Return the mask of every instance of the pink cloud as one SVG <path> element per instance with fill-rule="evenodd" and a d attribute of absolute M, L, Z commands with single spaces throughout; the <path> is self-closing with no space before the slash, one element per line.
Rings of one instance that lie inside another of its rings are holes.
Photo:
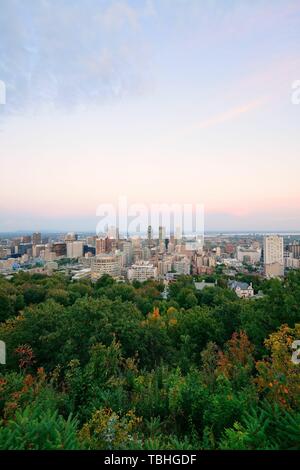
<path fill-rule="evenodd" d="M 197 124 L 192 125 L 187 131 L 192 131 L 200 129 L 204 129 L 212 127 L 219 124 L 225 123 L 232 120 L 237 118 L 240 116 L 260 107 L 264 103 L 267 101 L 267 98 L 262 98 L 252 101 L 240 106 L 235 107 L 225 112 L 220 113 Z"/>

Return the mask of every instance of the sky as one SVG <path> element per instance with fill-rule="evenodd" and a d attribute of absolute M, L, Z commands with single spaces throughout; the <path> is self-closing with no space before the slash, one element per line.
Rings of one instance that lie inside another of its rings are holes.
<path fill-rule="evenodd" d="M 300 0 L 119 0 L 0 0 L 0 80 L 6 87 L 6 102 L 0 105 L 0 232 L 16 230 L 94 230 L 97 223 L 97 207 L 101 204 L 117 204 L 119 197 L 126 196 L 129 203 L 205 204 L 205 230 L 300 230 L 300 103 Z"/>

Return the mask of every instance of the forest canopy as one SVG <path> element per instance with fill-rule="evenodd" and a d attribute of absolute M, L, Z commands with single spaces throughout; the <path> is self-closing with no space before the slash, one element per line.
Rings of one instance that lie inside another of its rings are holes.
<path fill-rule="evenodd" d="M 22 272 L 14 275 L 10 281 L 0 276 L 0 338 L 6 345 L 6 364 L 0 364 L 0 449 L 179 449 L 300 449 L 300 365 L 292 363 L 292 342 L 300 338 L 300 273 L 294 270 L 283 280 L 253 280 L 265 295 L 254 299 L 239 299 L 220 275 L 216 286 L 197 291 L 192 276 L 183 276 L 169 286 L 169 299 L 162 298 L 163 284 L 157 281 L 130 284 L 117 282 L 105 275 L 95 283 L 85 280 L 73 282 L 61 274 L 49 276 Z"/>

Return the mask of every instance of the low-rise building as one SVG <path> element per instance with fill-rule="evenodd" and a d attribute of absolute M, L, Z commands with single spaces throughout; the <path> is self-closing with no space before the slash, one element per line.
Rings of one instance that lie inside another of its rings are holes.
<path fill-rule="evenodd" d="M 243 263 L 256 264 L 260 262 L 261 258 L 261 249 L 247 248 L 239 246 L 237 248 L 237 260 Z"/>
<path fill-rule="evenodd" d="M 157 268 L 152 264 L 146 261 L 142 261 L 132 265 L 130 269 L 128 269 L 127 274 L 129 280 L 131 281 L 136 280 L 142 282 L 143 282 L 149 279 L 156 279 L 157 277 Z"/>
<path fill-rule="evenodd" d="M 194 282 L 195 287 L 197 291 L 201 291 L 205 288 L 209 288 L 214 287 L 212 288 L 216 287 L 216 282 L 212 283 L 204 281 L 200 281 L 202 282 Z"/>
<path fill-rule="evenodd" d="M 254 290 L 252 284 L 253 283 L 248 284 L 248 283 L 233 280 L 229 281 L 228 286 L 230 289 L 234 291 L 239 298 L 250 298 L 254 296 Z"/>

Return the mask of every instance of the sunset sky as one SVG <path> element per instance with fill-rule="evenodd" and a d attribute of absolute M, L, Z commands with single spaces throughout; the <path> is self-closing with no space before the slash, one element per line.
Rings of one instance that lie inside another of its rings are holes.
<path fill-rule="evenodd" d="M 100 203 L 117 203 L 119 196 L 124 195 L 133 203 L 204 203 L 207 230 L 300 230 L 300 106 L 292 103 L 292 84 L 300 78 L 300 0 L 294 0 L 134 0 L 0 0 L 0 79 L 6 84 L 6 104 L 0 105 L 0 232 L 15 230 L 94 230 L 97 222 L 96 209 Z"/>

